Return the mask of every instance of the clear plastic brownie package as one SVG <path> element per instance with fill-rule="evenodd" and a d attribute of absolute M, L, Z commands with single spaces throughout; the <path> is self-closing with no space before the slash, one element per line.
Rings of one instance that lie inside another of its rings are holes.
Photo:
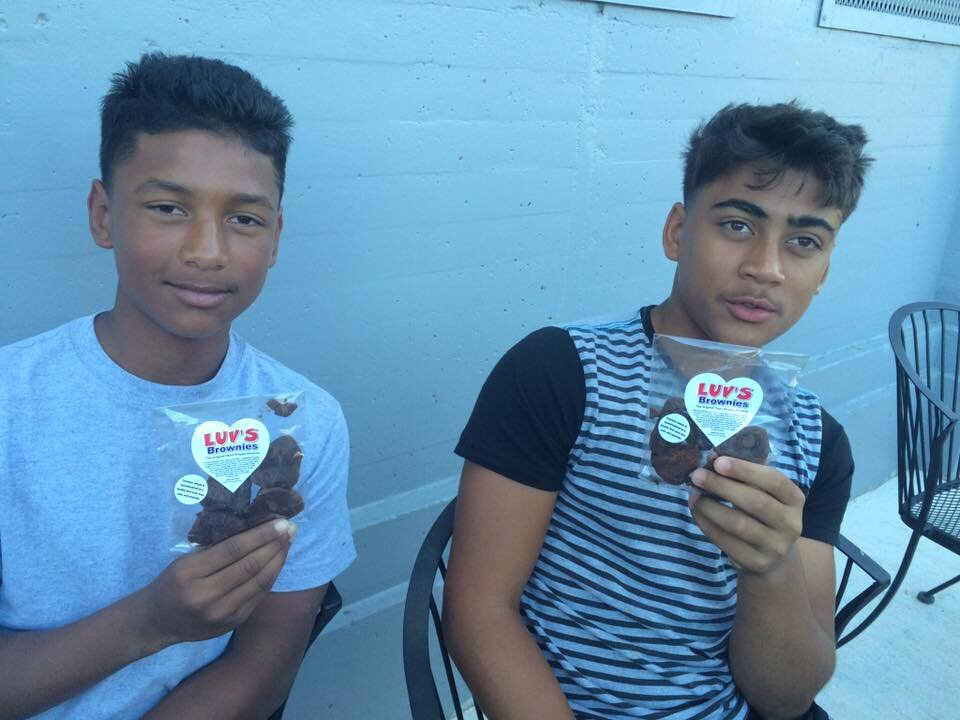
<path fill-rule="evenodd" d="M 173 511 L 174 553 L 181 553 L 216 544 L 236 534 L 272 519 L 294 518 L 298 524 L 307 521 L 303 498 L 297 490 L 303 456 L 310 452 L 309 439 L 302 424 L 304 395 L 301 391 L 261 396 L 253 396 L 160 408 L 156 417 L 159 458 L 163 481 L 169 483 Z"/>
<path fill-rule="evenodd" d="M 804 355 L 656 334 L 653 341 L 654 351 L 650 373 L 648 450 L 651 462 L 642 464 L 641 475 L 650 480 L 678 485 L 689 484 L 689 474 L 698 467 L 711 467 L 717 457 L 728 456 L 766 465 L 785 450 L 780 445 L 789 434 L 798 376 L 808 357 Z"/>

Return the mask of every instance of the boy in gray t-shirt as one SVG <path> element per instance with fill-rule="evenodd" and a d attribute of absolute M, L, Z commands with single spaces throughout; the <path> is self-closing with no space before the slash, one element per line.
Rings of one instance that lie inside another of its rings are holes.
<path fill-rule="evenodd" d="M 148 54 L 116 76 L 102 106 L 101 174 L 88 195 L 89 223 L 96 244 L 113 250 L 119 278 L 114 308 L 0 349 L 0 668 L 0 708 L 4 717 L 87 718 L 267 717 L 283 700 L 293 681 L 326 585 L 355 558 L 346 503 L 348 437 L 340 405 L 319 387 L 251 347 L 231 331 L 231 322 L 255 300 L 276 257 L 283 217 L 280 205 L 292 120 L 284 104 L 245 71 L 216 60 Z M 310 511 L 310 523 L 272 520 L 170 563 L 171 486 L 159 477 L 147 451 L 155 407 L 302 389 L 304 418 L 315 452 L 304 455 L 297 487 Z M 56 439 L 38 450 L 36 437 Z"/>

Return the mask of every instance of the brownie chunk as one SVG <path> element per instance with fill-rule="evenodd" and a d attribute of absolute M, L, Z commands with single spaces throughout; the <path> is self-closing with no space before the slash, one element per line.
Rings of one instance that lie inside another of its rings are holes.
<path fill-rule="evenodd" d="M 280 401 L 272 397 L 266 404 L 275 414 L 281 417 L 288 417 L 298 408 L 298 404 L 296 403 L 284 401 Z"/>
<path fill-rule="evenodd" d="M 708 440 L 687 412 L 683 398 L 676 397 L 668 399 L 660 410 L 650 437 L 650 448 L 652 465 L 661 479 L 670 484 L 681 485 L 689 481 L 689 474 L 702 464 L 704 451 L 711 447 Z M 660 431 L 660 419 L 671 414 L 681 415 L 687 420 L 690 430 L 688 436 L 680 442 L 671 442 L 664 438 Z"/>
<path fill-rule="evenodd" d="M 247 478 L 233 493 L 219 482 L 208 476 L 207 481 L 207 494 L 201 502 L 202 506 L 206 509 L 221 509 L 230 510 L 236 513 L 240 513 L 250 504 L 252 484 L 251 479 Z"/>
<path fill-rule="evenodd" d="M 303 455 L 297 442 L 291 435 L 281 435 L 272 442 L 263 461 L 251 476 L 252 481 L 264 489 L 268 489 L 276 487 L 291 488 L 298 482 L 300 467 Z"/>
<path fill-rule="evenodd" d="M 292 518 L 304 509 L 304 503 L 302 497 L 294 490 L 282 487 L 276 487 L 262 490 L 254 499 L 248 509 L 246 515 L 248 527 L 252 527 L 270 519 L 281 517 Z"/>
<path fill-rule="evenodd" d="M 713 451 L 707 467 L 712 470 L 715 459 L 721 456 L 733 457 L 757 464 L 766 464 L 770 449 L 768 433 L 763 427 L 748 426 L 726 440 Z"/>
<path fill-rule="evenodd" d="M 246 522 L 244 516 L 231 510 L 219 509 L 203 509 L 197 516 L 193 526 L 188 534 L 188 541 L 204 546 L 214 545 L 246 529 Z"/>

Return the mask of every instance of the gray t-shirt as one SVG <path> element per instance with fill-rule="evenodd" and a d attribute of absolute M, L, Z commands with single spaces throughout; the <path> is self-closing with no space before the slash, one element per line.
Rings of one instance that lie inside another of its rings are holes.
<path fill-rule="evenodd" d="M 297 488 L 309 509 L 273 591 L 293 591 L 321 586 L 343 571 L 355 557 L 346 498 L 349 445 L 345 421 L 338 402 L 323 390 L 231 334 L 228 353 L 215 378 L 196 386 L 163 386 L 134 377 L 112 362 L 98 343 L 90 316 L 0 349 L 0 632 L 44 630 L 74 622 L 126 596 L 152 581 L 176 556 L 172 554 L 172 484 L 151 461 L 155 448 L 155 408 L 252 395 L 305 390 L 304 419 L 315 451 L 305 455 Z M 184 678 L 221 655 L 230 637 L 226 635 L 208 641 L 176 645 L 125 667 L 86 692 L 39 716 L 43 718 L 140 718 Z"/>

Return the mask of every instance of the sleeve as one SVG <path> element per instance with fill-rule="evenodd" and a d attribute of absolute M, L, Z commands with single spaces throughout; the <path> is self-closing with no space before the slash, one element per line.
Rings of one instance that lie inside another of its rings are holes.
<path fill-rule="evenodd" d="M 530 334 L 507 352 L 496 365 L 484 384 L 455 451 L 460 456 L 522 484 L 546 491 L 558 491 L 565 475 L 569 453 L 579 433 L 585 411 L 586 391 L 582 365 L 572 339 L 566 331 L 555 327 L 547 327 Z"/>
<path fill-rule="evenodd" d="M 345 418 L 338 403 L 324 393 L 318 397 L 316 393 L 308 396 L 308 402 L 320 404 L 320 413 L 310 413 L 315 426 L 326 430 L 315 444 L 315 458 L 295 488 L 304 498 L 304 511 L 298 518 L 298 531 L 290 550 L 285 564 L 273 588 L 275 592 L 297 591 L 321 586 L 333 579 L 350 565 L 356 556 L 352 535 L 346 495 L 349 459 L 349 438 Z M 306 465 L 308 450 L 304 448 L 304 460 Z"/>
<path fill-rule="evenodd" d="M 821 450 L 818 471 L 804 504 L 802 536 L 836 545 L 842 520 L 850 497 L 854 463 L 849 441 L 843 428 L 831 415 L 821 408 L 822 428 Z"/>

